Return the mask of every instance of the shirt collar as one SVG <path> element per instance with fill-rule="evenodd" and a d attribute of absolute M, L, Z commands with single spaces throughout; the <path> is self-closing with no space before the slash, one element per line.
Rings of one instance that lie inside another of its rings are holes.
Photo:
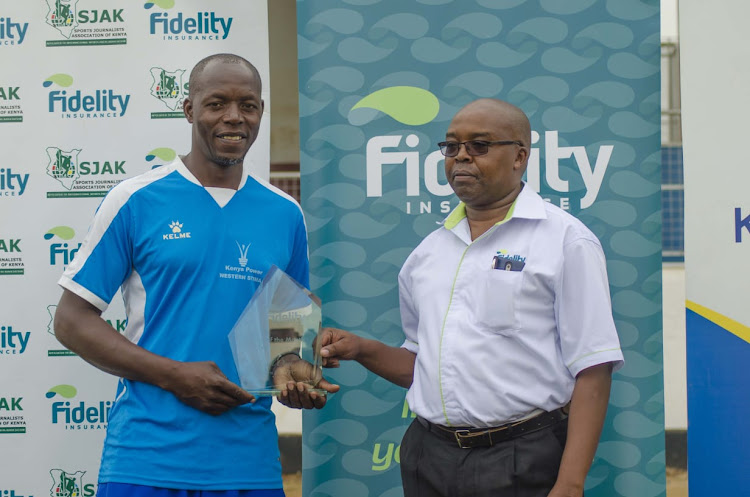
<path fill-rule="evenodd" d="M 522 181 L 523 188 L 512 204 L 505 218 L 495 224 L 501 224 L 512 218 L 539 219 L 544 219 L 547 217 L 546 213 L 545 202 L 539 195 L 524 183 Z M 462 220 L 466 217 L 466 205 L 461 201 L 455 209 L 446 217 L 443 223 L 445 228 L 451 230 Z"/>
<path fill-rule="evenodd" d="M 199 186 L 203 187 L 199 180 L 194 176 L 181 159 L 182 158 L 178 155 L 172 163 L 178 172 L 189 181 Z M 238 186 L 237 191 L 241 190 L 245 185 L 247 181 L 247 175 L 243 172 L 240 182 Z"/>

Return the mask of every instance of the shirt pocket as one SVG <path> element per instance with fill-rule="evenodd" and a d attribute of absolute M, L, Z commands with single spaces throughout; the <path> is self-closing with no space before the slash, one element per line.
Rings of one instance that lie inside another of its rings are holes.
<path fill-rule="evenodd" d="M 477 288 L 481 292 L 476 301 L 476 311 L 477 325 L 489 331 L 504 334 L 511 333 L 520 329 L 520 321 L 518 316 L 521 285 L 523 277 L 523 271 L 513 271 L 497 269 L 488 269 L 482 272 Z"/>

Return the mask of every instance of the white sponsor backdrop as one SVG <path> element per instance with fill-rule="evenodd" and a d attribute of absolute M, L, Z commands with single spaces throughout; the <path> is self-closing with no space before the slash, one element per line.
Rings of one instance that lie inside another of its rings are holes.
<path fill-rule="evenodd" d="M 19 1 L 0 0 L 0 193 L 0 448 L 0 495 L 73 497 L 94 495 L 109 404 L 113 398 L 116 379 L 100 372 L 67 351 L 52 335 L 51 318 L 62 291 L 55 283 L 81 242 L 104 191 L 126 178 L 137 175 L 190 150 L 190 127 L 183 117 L 172 117 L 169 113 L 180 113 L 189 73 L 197 60 L 214 53 L 229 52 L 242 55 L 256 65 L 264 81 L 265 114 L 258 140 L 245 161 L 247 169 L 262 177 L 268 178 L 270 113 L 266 0 L 231 1 L 165 0 L 47 0 Z M 121 329 L 126 319 L 119 294 L 104 317 Z"/>

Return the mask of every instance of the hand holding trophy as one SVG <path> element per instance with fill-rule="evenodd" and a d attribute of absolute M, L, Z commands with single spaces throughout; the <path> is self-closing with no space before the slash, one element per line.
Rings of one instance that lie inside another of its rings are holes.
<path fill-rule="evenodd" d="M 322 376 L 320 345 L 317 339 L 322 320 L 320 300 L 277 267 L 272 266 L 230 333 L 228 337 L 242 388 L 256 396 L 277 396 L 278 400 L 289 407 L 302 408 L 321 408 L 325 403 L 327 394 L 336 392 L 340 388 L 326 381 Z"/>

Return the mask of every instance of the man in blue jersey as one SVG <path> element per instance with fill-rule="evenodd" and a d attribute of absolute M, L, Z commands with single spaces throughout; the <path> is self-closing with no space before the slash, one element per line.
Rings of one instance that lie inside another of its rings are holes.
<path fill-rule="evenodd" d="M 99 476 L 99 496 L 169 496 L 185 490 L 204 492 L 220 497 L 227 491 L 246 497 L 283 497 L 277 436 L 270 398 L 255 398 L 240 387 L 227 336 L 270 266 L 276 265 L 305 286 L 309 284 L 306 230 L 301 209 L 293 199 L 271 185 L 243 173 L 243 159 L 257 136 L 264 107 L 259 73 L 253 65 L 237 55 L 221 54 L 202 59 L 190 74 L 190 93 L 183 106 L 186 118 L 192 125 L 192 151 L 170 163 L 121 183 L 107 194 L 77 255 L 58 282 L 64 289 L 54 320 L 57 339 L 91 364 L 121 378 L 110 414 Z M 321 408 L 326 400 L 289 379 L 280 401 L 293 407 Z M 121 287 L 129 324 L 121 336 L 99 316 Z M 318 387 L 333 393 L 339 387 L 322 380 Z"/>

